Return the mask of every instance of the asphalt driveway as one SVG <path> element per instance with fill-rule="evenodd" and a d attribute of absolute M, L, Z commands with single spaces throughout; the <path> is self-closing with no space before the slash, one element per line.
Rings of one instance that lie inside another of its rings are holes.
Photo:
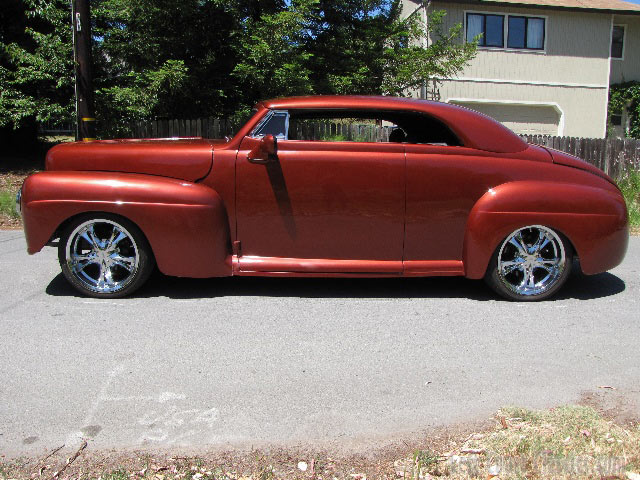
<path fill-rule="evenodd" d="M 484 418 L 506 403 L 539 408 L 594 397 L 640 417 L 640 237 L 632 237 L 626 261 L 612 272 L 591 277 L 575 275 L 557 300 L 535 304 L 511 303 L 497 299 L 481 282 L 455 278 L 407 279 L 298 279 L 238 278 L 194 280 L 156 276 L 133 298 L 111 301 L 78 297 L 60 275 L 55 250 L 49 247 L 36 256 L 27 256 L 22 231 L 0 231 L 0 454 L 34 454 L 87 437 L 91 447 L 187 447 L 302 443 L 335 444 L 386 439 L 435 426 Z"/>

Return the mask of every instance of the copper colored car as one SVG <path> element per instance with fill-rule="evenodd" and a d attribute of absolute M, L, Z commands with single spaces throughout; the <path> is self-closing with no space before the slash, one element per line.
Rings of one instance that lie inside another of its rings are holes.
<path fill-rule="evenodd" d="M 527 143 L 499 123 L 477 112 L 444 103 L 388 97 L 318 96 L 279 99 L 258 103 L 250 120 L 229 140 L 187 138 L 98 141 L 57 145 L 47 153 L 46 170 L 26 178 L 19 201 L 30 255 L 58 239 L 59 259 L 65 278 L 82 293 L 96 297 L 119 297 L 132 293 L 146 281 L 156 265 L 163 274 L 182 277 L 255 276 L 389 277 L 456 276 L 485 280 L 495 291 L 506 298 L 523 301 L 541 300 L 555 294 L 567 280 L 576 256 L 585 275 L 611 270 L 623 260 L 629 239 L 626 204 L 614 181 L 600 170 L 573 156 Z"/>

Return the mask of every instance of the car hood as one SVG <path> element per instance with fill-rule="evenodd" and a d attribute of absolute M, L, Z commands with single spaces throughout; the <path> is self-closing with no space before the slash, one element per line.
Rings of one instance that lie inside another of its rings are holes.
<path fill-rule="evenodd" d="M 548 147 L 544 147 L 551 155 L 554 163 L 557 164 L 586 171 L 605 179 L 614 185 L 617 183 L 607 174 L 595 166 L 577 157 Z"/>
<path fill-rule="evenodd" d="M 101 171 L 135 173 L 157 175 L 191 181 L 200 180 L 208 174 L 212 166 L 214 142 L 200 138 L 173 138 L 175 139 L 107 140 L 59 144 L 48 151 L 46 158 L 46 170 L 83 171 Z"/>

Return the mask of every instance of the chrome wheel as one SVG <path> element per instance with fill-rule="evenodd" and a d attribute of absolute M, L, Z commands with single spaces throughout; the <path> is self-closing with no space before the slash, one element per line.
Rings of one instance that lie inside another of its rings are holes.
<path fill-rule="evenodd" d="M 92 292 L 100 294 L 111 294 L 119 292 L 128 286 L 136 277 L 140 262 L 140 249 L 132 234 L 122 225 L 110 219 L 92 219 L 79 224 L 68 236 L 64 248 L 65 260 L 68 271 L 81 286 Z"/>
<path fill-rule="evenodd" d="M 497 275 L 501 283 L 510 291 L 519 296 L 527 297 L 543 295 L 564 280 L 567 267 L 567 257 L 563 241 L 552 229 L 539 225 L 535 225 L 518 229 L 505 239 L 500 248 L 497 258 Z"/>

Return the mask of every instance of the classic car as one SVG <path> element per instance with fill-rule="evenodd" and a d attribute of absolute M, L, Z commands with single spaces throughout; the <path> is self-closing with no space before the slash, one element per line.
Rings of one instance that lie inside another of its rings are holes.
<path fill-rule="evenodd" d="M 184 277 L 252 276 L 389 277 L 457 276 L 485 280 L 491 288 L 507 299 L 522 301 L 544 300 L 557 292 L 567 279 L 576 257 L 583 274 L 598 274 L 619 265 L 625 254 L 629 235 L 626 204 L 615 182 L 598 168 L 565 153 L 529 144 L 501 124 L 477 112 L 449 104 L 405 98 L 344 96 L 315 96 L 277 99 L 258 103 L 250 120 L 231 138 L 216 140 L 196 138 L 109 140 L 60 144 L 48 151 L 45 171 L 27 177 L 17 200 L 24 222 L 28 253 L 34 254 L 47 245 L 57 245 L 63 276 L 81 293 L 95 297 L 121 297 L 132 293 L 146 281 L 156 266 L 165 275 Z M 356 134 L 362 125 L 390 134 L 365 138 Z M 328 120 L 348 126 L 336 132 L 317 127 Z"/>

